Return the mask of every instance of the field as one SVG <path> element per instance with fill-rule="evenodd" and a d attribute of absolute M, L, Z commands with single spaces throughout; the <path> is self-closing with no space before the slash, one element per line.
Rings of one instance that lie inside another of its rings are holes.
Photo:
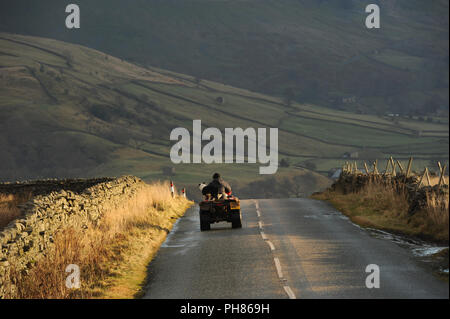
<path fill-rule="evenodd" d="M 180 185 L 193 186 L 199 182 L 208 180 L 214 171 L 219 171 L 231 182 L 249 182 L 262 178 L 258 173 L 259 164 L 207 165 L 173 165 L 169 158 L 170 147 L 169 134 L 172 129 L 178 127 L 192 128 L 192 120 L 201 119 L 204 127 L 216 127 L 223 131 L 227 127 L 279 127 L 279 143 L 280 159 L 289 160 L 289 167 L 279 169 L 278 176 L 301 174 L 305 168 L 326 175 L 330 169 L 340 167 L 346 160 L 343 154 L 358 152 L 357 162 L 379 160 L 393 156 L 402 160 L 414 155 L 415 171 L 437 160 L 448 161 L 448 117 L 437 118 L 432 122 L 424 122 L 413 118 L 380 116 L 339 111 L 311 104 L 293 103 L 288 107 L 282 99 L 152 67 L 145 68 L 85 47 L 49 39 L 0 33 L 0 134 L 1 160 L 0 178 L 5 180 L 25 178 L 119 175 L 128 174 L 151 180 L 171 178 Z M 329 184 L 329 180 L 316 174 L 318 183 L 310 191 L 322 189 Z M 165 167 L 175 167 L 175 176 L 167 176 L 161 170 Z M 223 99 L 223 103 L 216 102 L 218 97 Z"/>

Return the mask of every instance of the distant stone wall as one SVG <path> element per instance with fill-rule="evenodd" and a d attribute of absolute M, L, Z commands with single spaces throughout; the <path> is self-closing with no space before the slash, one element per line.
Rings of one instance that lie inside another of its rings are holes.
<path fill-rule="evenodd" d="M 0 192 L 9 193 L 16 193 L 24 191 L 31 191 L 38 195 L 28 202 L 20 207 L 23 213 L 22 218 L 12 221 L 7 227 L 0 231 L 0 298 L 4 298 L 7 294 L 13 297 L 15 285 L 10 280 L 10 272 L 13 267 L 17 271 L 25 271 L 31 267 L 33 263 L 43 257 L 53 244 L 55 234 L 68 227 L 81 229 L 100 224 L 103 213 L 115 208 L 138 192 L 146 184 L 135 176 L 126 176 L 117 179 L 105 178 L 106 179 L 48 181 L 24 183 L 0 184 Z"/>
<path fill-rule="evenodd" d="M 345 194 L 358 191 L 364 187 L 368 184 L 372 182 L 382 183 L 388 185 L 392 185 L 395 187 L 405 185 L 415 191 L 418 181 L 418 176 L 410 176 L 406 179 L 404 175 L 397 174 L 396 176 L 380 174 L 347 173 L 343 172 L 339 177 L 337 181 L 333 183 L 331 187 L 332 189 L 341 191 Z"/>
<path fill-rule="evenodd" d="M 106 182 L 114 180 L 114 178 L 97 178 L 95 179 L 63 179 L 59 180 L 55 179 L 50 179 L 38 181 L 24 181 L 12 183 L 0 183 L 0 194 L 16 194 L 20 193 L 31 192 L 34 196 L 41 195 L 45 195 L 55 191 L 66 190 L 72 191 L 76 193 L 80 193 L 84 191 L 84 190 L 97 184 Z"/>

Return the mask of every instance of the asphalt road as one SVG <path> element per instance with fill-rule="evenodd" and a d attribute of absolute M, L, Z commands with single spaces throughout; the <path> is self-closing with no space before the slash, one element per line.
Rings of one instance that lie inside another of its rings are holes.
<path fill-rule="evenodd" d="M 179 220 L 149 267 L 149 278 L 145 298 L 165 299 L 180 298 L 186 299 L 211 298 L 364 298 L 449 298 L 449 286 L 432 275 L 430 271 L 420 263 L 411 251 L 389 240 L 377 238 L 355 225 L 325 202 L 308 199 L 285 199 L 281 200 L 247 200 L 241 202 L 243 221 L 243 229 L 231 229 L 231 224 L 225 223 L 214 224 L 209 232 L 199 232 L 198 206 L 193 207 Z M 366 267 L 372 263 L 379 267 L 380 288 L 366 288 Z"/>

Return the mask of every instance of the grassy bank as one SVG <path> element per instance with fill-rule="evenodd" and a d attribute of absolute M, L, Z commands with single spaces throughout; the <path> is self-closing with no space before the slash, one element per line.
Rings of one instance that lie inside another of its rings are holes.
<path fill-rule="evenodd" d="M 449 201 L 448 196 L 439 198 L 428 198 L 426 207 L 412 214 L 408 214 L 409 206 L 406 190 L 399 190 L 373 181 L 358 191 L 344 194 L 338 190 L 328 190 L 322 193 L 313 195 L 312 198 L 328 201 L 338 210 L 347 216 L 355 223 L 363 227 L 368 227 L 380 229 L 392 232 L 421 238 L 425 240 L 448 243 L 449 237 L 449 220 L 448 205 Z"/>
<path fill-rule="evenodd" d="M 38 261 L 27 275 L 16 273 L 18 298 L 132 298 L 140 296 L 147 274 L 147 266 L 166 237 L 176 219 L 182 216 L 192 202 L 180 197 L 172 199 L 168 186 L 164 183 L 156 183 L 150 185 L 146 185 L 132 198 L 119 207 L 105 214 L 100 225 L 92 226 L 85 230 L 77 229 L 66 229 L 55 236 L 55 246 L 46 257 Z M 81 287 L 77 289 L 68 289 L 65 284 L 68 274 L 64 271 L 69 264 L 77 264 L 80 268 Z"/>
<path fill-rule="evenodd" d="M 20 194 L 0 194 L 0 230 L 9 224 L 11 221 L 16 219 L 21 216 L 21 212 L 18 206 L 26 202 L 31 199 L 32 195 L 31 193 L 22 193 Z"/>

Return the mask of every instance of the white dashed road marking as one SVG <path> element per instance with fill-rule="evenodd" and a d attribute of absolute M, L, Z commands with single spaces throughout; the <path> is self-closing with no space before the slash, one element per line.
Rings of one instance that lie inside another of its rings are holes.
<path fill-rule="evenodd" d="M 272 242 L 271 242 L 263 231 L 263 224 L 261 220 L 258 220 L 258 225 L 259 227 L 261 236 L 264 241 L 266 241 L 272 251 L 275 251 L 275 247 Z M 281 264 L 278 258 L 274 256 L 274 260 L 277 273 L 279 278 L 282 282 L 286 282 L 286 280 L 283 276 Z M 290 299 L 296 299 L 296 297 L 294 293 L 291 288 L 287 285 L 283 285 L 283 288 Z M 256 214 L 257 212 L 258 219 L 261 217 L 261 213 L 259 209 L 259 205 L 258 201 L 255 200 Z"/>
<path fill-rule="evenodd" d="M 281 265 L 278 258 L 275 257 L 274 260 L 278 276 L 281 279 L 283 279 L 283 275 L 281 267 Z"/>

